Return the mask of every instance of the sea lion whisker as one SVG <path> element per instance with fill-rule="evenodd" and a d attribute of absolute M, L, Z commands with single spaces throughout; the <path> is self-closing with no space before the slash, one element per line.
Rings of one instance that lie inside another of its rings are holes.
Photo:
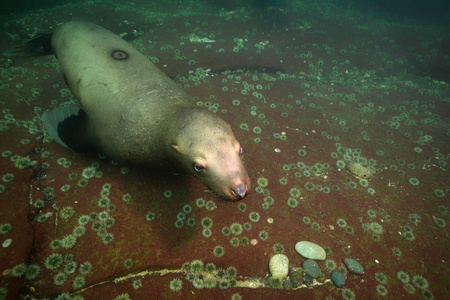
<path fill-rule="evenodd" d="M 230 202 L 229 199 L 228 199 L 222 195 L 221 195 L 217 192 L 213 190 L 204 190 L 204 192 L 210 194 L 220 200 L 226 202 Z"/>

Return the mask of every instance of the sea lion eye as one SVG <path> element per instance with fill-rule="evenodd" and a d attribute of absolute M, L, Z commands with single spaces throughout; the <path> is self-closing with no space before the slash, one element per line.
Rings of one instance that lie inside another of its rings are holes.
<path fill-rule="evenodd" d="M 194 164 L 194 169 L 196 172 L 200 172 L 199 173 L 204 171 L 205 169 L 204 167 L 200 165 Z"/>

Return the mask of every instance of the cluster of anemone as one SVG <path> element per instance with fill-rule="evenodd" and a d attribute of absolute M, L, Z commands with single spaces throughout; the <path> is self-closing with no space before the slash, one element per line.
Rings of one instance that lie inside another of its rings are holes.
<path fill-rule="evenodd" d="M 337 265 L 335 261 L 331 259 L 327 259 L 326 261 L 325 259 L 325 267 L 328 269 L 326 270 L 332 271 L 336 269 Z"/>
<path fill-rule="evenodd" d="M 386 275 L 385 274 L 381 272 L 377 272 L 376 274 L 375 272 L 375 280 L 379 283 L 384 285 L 387 284 L 387 280 L 388 280 Z"/>
<path fill-rule="evenodd" d="M 213 223 L 212 219 L 208 217 L 206 217 L 201 220 L 201 224 L 203 228 L 208 229 L 212 227 Z"/>
<path fill-rule="evenodd" d="M 344 219 L 340 218 L 337 220 L 337 225 L 342 228 L 345 228 L 347 225 L 347 223 Z"/>
<path fill-rule="evenodd" d="M 311 223 L 311 229 L 315 231 L 318 231 L 320 228 L 320 224 L 316 222 L 312 222 L 314 223 Z"/>
<path fill-rule="evenodd" d="M 410 241 L 411 241 L 415 240 L 415 236 L 413 232 L 411 231 L 406 231 L 408 232 L 403 232 L 403 234 L 402 234 L 404 238 Z"/>
<path fill-rule="evenodd" d="M 288 206 L 291 206 L 289 207 L 294 208 L 298 206 L 298 200 L 294 198 L 290 197 L 287 201 Z"/>
<path fill-rule="evenodd" d="M 376 286 L 376 290 L 378 294 L 379 295 L 383 297 L 387 296 L 388 292 L 387 288 L 385 286 L 380 284 Z"/>
<path fill-rule="evenodd" d="M 92 264 L 89 262 L 86 262 L 82 263 L 79 267 L 79 272 L 83 275 L 85 275 L 91 272 L 93 267 L 92 268 Z"/>
<path fill-rule="evenodd" d="M 251 230 L 252 226 L 249 222 L 245 222 L 243 225 L 243 228 L 248 231 Z"/>
<path fill-rule="evenodd" d="M 403 283 L 408 283 L 410 281 L 410 277 L 407 273 L 403 271 L 399 271 L 397 274 L 397 278 Z"/>
<path fill-rule="evenodd" d="M 243 231 L 243 228 L 241 224 L 239 223 L 233 223 L 232 225 L 231 223 L 230 230 L 233 235 L 241 235 Z"/>
<path fill-rule="evenodd" d="M 404 287 L 404 289 L 407 293 L 412 295 L 415 294 L 416 290 L 413 285 L 409 283 L 405 283 L 403 287 Z"/>
<path fill-rule="evenodd" d="M 197 207 L 204 207 L 206 203 L 206 201 L 202 198 L 198 198 L 197 197 L 196 202 Z"/>
<path fill-rule="evenodd" d="M 57 253 L 52 253 L 45 261 L 45 267 L 50 270 L 55 270 L 59 268 L 63 261 L 63 258 L 61 254 Z"/>
<path fill-rule="evenodd" d="M 15 178 L 15 176 L 13 174 L 9 173 L 8 174 L 4 174 L 2 177 L 2 181 L 6 183 L 8 183 L 12 182 Z"/>
<path fill-rule="evenodd" d="M 230 242 L 231 246 L 236 247 L 238 247 L 240 244 L 240 239 L 236 237 L 234 237 L 230 239 Z"/>
<path fill-rule="evenodd" d="M 247 208 L 247 205 L 245 203 L 241 202 L 238 204 L 238 210 L 241 212 L 245 212 Z"/>
<path fill-rule="evenodd" d="M 376 216 L 376 211 L 372 209 L 369 209 L 367 212 L 368 216 L 372 218 L 375 218 Z"/>
<path fill-rule="evenodd" d="M 315 185 L 313 183 L 309 182 L 308 181 L 305 185 L 305 189 L 308 191 L 314 191 L 315 189 Z"/>
<path fill-rule="evenodd" d="M 86 282 L 84 277 L 82 276 L 79 276 L 75 277 L 72 283 L 73 288 L 76 290 L 80 289 L 81 288 L 85 285 L 85 281 Z"/>
<path fill-rule="evenodd" d="M 437 217 L 432 218 L 434 219 L 435 224 L 439 227 L 444 228 L 446 225 L 446 223 L 444 219 Z"/>
<path fill-rule="evenodd" d="M 180 278 L 176 278 L 172 280 L 171 280 L 169 284 L 170 291 L 171 290 L 175 292 L 180 291 L 182 289 L 183 283 L 181 279 Z"/>
<path fill-rule="evenodd" d="M 381 224 L 380 226 L 380 224 L 376 222 L 373 222 L 369 224 L 370 228 L 371 231 L 377 234 L 382 234 L 383 232 L 383 228 Z"/>
<path fill-rule="evenodd" d="M 211 262 L 212 263 L 207 263 L 204 268 L 205 272 L 209 273 L 210 274 L 214 274 L 217 268 L 216 268 L 215 264 Z"/>
<path fill-rule="evenodd" d="M 132 285 L 135 290 L 136 290 L 142 287 L 143 286 L 142 281 L 141 279 L 135 279 L 137 280 L 133 280 Z"/>
<path fill-rule="evenodd" d="M 113 242 L 114 240 L 114 235 L 111 233 L 107 233 L 102 236 L 102 242 L 105 244 L 109 244 Z"/>
<path fill-rule="evenodd" d="M 132 198 L 132 195 L 128 193 L 125 193 L 122 198 L 122 200 L 126 202 L 130 202 Z"/>
<path fill-rule="evenodd" d="M 4 223 L 6 224 L 0 224 L 0 234 L 6 234 L 12 230 L 12 225 L 8 223 Z"/>
<path fill-rule="evenodd" d="M 69 234 L 65 236 L 60 240 L 60 243 L 61 247 L 68 249 L 73 247 L 76 244 L 77 238 L 76 236 L 72 234 Z"/>
<path fill-rule="evenodd" d="M 260 231 L 258 236 L 259 236 L 260 239 L 263 240 L 263 241 L 268 239 L 269 238 L 269 234 L 265 231 L 263 230 L 261 231 Z"/>
<path fill-rule="evenodd" d="M 202 231 L 202 235 L 207 238 L 211 237 L 212 233 L 212 230 L 209 228 L 204 228 Z"/>
<path fill-rule="evenodd" d="M 418 288 L 422 290 L 424 290 L 428 288 L 429 286 L 428 280 L 423 277 L 424 276 L 419 275 L 415 275 L 412 279 L 412 283 Z"/>
<path fill-rule="evenodd" d="M 250 243 L 249 239 L 247 238 L 249 237 L 244 237 L 246 236 L 240 238 L 240 245 L 243 246 L 248 246 Z"/>
<path fill-rule="evenodd" d="M 355 299 L 355 294 L 351 289 L 345 288 L 341 291 L 341 294 L 344 300 L 351 300 Z"/>
<path fill-rule="evenodd" d="M 195 260 L 190 263 L 190 272 L 194 274 L 197 274 L 203 271 L 204 267 L 204 263 L 200 260 Z"/>
<path fill-rule="evenodd" d="M 67 278 L 67 274 L 64 272 L 59 272 L 53 277 L 53 281 L 55 285 L 62 285 L 66 282 Z"/>
<path fill-rule="evenodd" d="M 71 274 L 75 272 L 77 268 L 77 263 L 74 261 L 71 261 L 67 262 L 64 268 L 64 272 L 67 274 Z"/>
<path fill-rule="evenodd" d="M 60 211 L 59 214 L 61 217 L 62 218 L 66 220 L 74 216 L 75 212 L 74 208 L 71 206 L 65 206 L 67 207 L 63 207 Z"/>
<path fill-rule="evenodd" d="M 216 246 L 213 250 L 213 255 L 216 257 L 222 257 L 224 255 L 225 251 L 225 249 L 221 246 L 220 245 Z"/>
<path fill-rule="evenodd" d="M 255 212 L 251 212 L 249 215 L 249 217 L 250 221 L 254 222 L 258 222 L 260 218 L 260 217 L 259 213 Z"/>
<path fill-rule="evenodd" d="M 229 227 L 223 227 L 221 231 L 224 236 L 229 236 L 231 233 L 231 231 Z"/>
<path fill-rule="evenodd" d="M 273 250 L 274 254 L 283 254 L 285 250 L 285 249 L 283 245 L 279 243 L 275 243 L 273 246 Z"/>
<path fill-rule="evenodd" d="M 213 211 L 216 207 L 216 205 L 214 201 L 210 200 L 205 203 L 205 208 L 210 211 Z"/>

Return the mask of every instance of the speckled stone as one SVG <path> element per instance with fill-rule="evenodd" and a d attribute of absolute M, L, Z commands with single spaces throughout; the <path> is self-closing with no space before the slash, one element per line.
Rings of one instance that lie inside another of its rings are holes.
<path fill-rule="evenodd" d="M 305 270 L 306 274 L 313 278 L 317 278 L 320 274 L 320 269 L 318 265 L 314 260 L 308 259 L 304 261 L 302 265 Z"/>
<path fill-rule="evenodd" d="M 325 260 L 326 258 L 326 254 L 324 249 L 320 246 L 314 243 L 306 241 L 301 241 L 295 244 L 295 251 L 304 257 L 309 259 L 320 260 Z"/>
<path fill-rule="evenodd" d="M 343 261 L 349 271 L 354 274 L 359 275 L 363 274 L 364 273 L 364 269 L 360 263 L 353 259 L 349 258 L 344 258 Z"/>
<path fill-rule="evenodd" d="M 340 272 L 336 271 L 332 271 L 330 278 L 332 282 L 336 287 L 340 288 L 344 286 L 346 281 L 346 279 L 344 275 Z"/>
<path fill-rule="evenodd" d="M 2 243 L 2 247 L 5 248 L 9 247 L 11 245 L 12 241 L 12 239 L 7 239 Z"/>
<path fill-rule="evenodd" d="M 277 278 L 282 280 L 287 277 L 289 269 L 289 260 L 287 256 L 283 254 L 277 254 L 272 257 L 271 258 L 269 262 L 269 270 L 273 278 Z"/>

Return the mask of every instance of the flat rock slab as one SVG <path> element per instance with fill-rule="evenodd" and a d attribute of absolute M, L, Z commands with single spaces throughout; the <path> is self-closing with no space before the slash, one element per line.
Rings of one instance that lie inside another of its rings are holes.
<path fill-rule="evenodd" d="M 326 258 L 326 254 L 324 249 L 320 246 L 314 243 L 306 241 L 301 241 L 297 243 L 296 242 L 295 248 L 296 252 L 306 258 L 316 260 L 325 260 Z"/>

